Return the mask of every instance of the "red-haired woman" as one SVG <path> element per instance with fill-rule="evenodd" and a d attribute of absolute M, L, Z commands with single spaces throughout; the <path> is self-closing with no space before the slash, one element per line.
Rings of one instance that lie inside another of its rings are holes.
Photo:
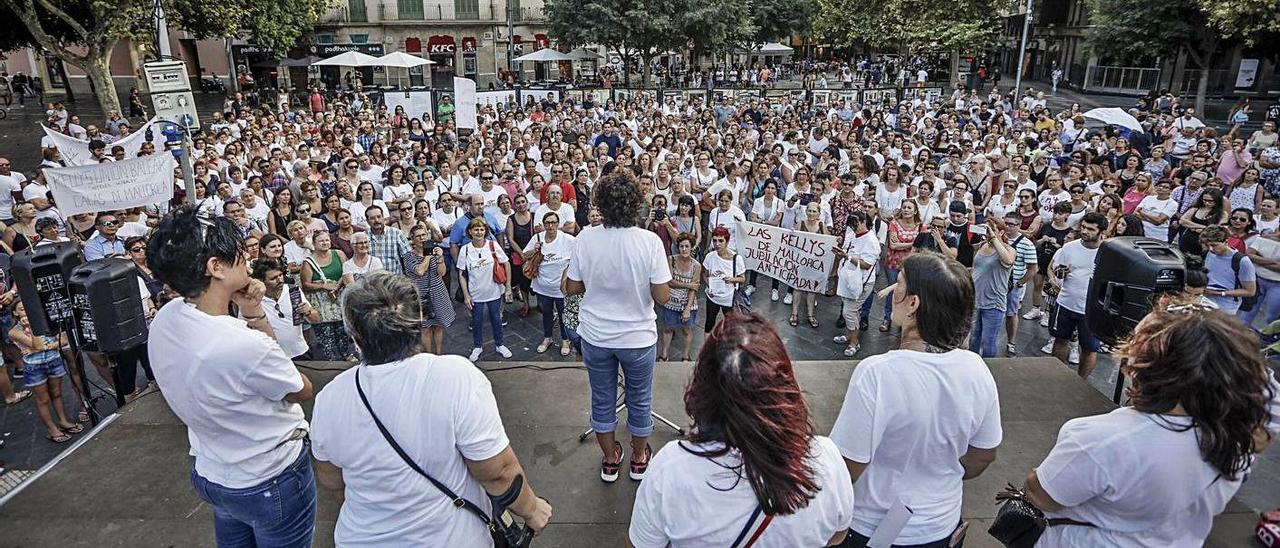
<path fill-rule="evenodd" d="M 731 314 L 714 328 L 703 345 L 685 395 L 685 407 L 694 424 L 685 439 L 671 442 L 653 456 L 646 476 L 638 490 L 628 535 L 628 546 L 646 547 L 685 546 L 835 546 L 843 540 L 854 504 L 852 482 L 834 442 L 814 433 L 802 392 L 796 382 L 784 345 L 768 320 L 756 314 Z"/>

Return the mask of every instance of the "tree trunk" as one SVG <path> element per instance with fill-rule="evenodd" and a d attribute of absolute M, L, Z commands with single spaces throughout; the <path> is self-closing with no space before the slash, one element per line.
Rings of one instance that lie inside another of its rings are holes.
<path fill-rule="evenodd" d="M 651 64 L 652 58 L 650 57 L 642 56 L 641 59 L 643 64 L 642 69 L 642 83 L 641 87 L 647 87 L 650 81 L 651 73 L 652 69 Z"/>
<path fill-rule="evenodd" d="M 950 83 L 953 88 L 960 80 L 958 69 L 959 69 L 959 57 L 960 59 L 959 51 L 954 49 L 950 51 L 949 59 L 950 73 Z"/>
<path fill-rule="evenodd" d="M 126 117 L 127 112 L 121 109 L 119 98 L 114 86 L 109 64 L 110 49 L 105 49 L 103 52 L 91 59 L 88 65 L 79 67 L 84 71 L 94 88 L 96 97 L 104 115 L 109 112 L 115 111 Z"/>
<path fill-rule="evenodd" d="M 55 64 L 60 77 L 64 84 L 65 96 L 65 102 L 72 103 L 76 101 L 75 95 L 65 69 L 65 62 L 59 59 L 58 63 Z"/>
<path fill-rule="evenodd" d="M 1196 112 L 1203 119 L 1206 115 L 1204 108 L 1208 88 L 1209 68 L 1207 65 L 1201 68 L 1201 74 L 1198 80 L 1194 105 Z"/>

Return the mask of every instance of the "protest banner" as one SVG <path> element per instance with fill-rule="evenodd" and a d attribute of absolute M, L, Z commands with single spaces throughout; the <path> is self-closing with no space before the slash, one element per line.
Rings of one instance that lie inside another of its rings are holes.
<path fill-rule="evenodd" d="M 116 210 L 164 202 L 172 199 L 174 192 L 174 158 L 167 154 L 157 154 L 122 161 L 63 168 L 46 168 L 44 172 L 59 211 L 65 217 L 82 213 Z"/>
<path fill-rule="evenodd" d="M 75 138 L 65 134 L 54 131 L 47 127 L 41 126 L 45 133 L 59 151 L 62 159 L 67 165 L 74 166 L 97 164 L 89 150 L 89 141 Z M 153 124 L 160 120 L 153 118 L 125 138 L 113 142 L 107 145 L 106 154 L 110 156 L 110 149 L 115 146 L 123 146 L 127 159 L 136 157 L 146 138 L 147 130 L 152 128 Z M 157 150 L 163 150 L 165 137 L 161 133 L 158 127 L 152 131 L 151 142 L 155 145 Z"/>
<path fill-rule="evenodd" d="M 821 292 L 826 290 L 829 276 L 833 271 L 835 256 L 832 250 L 836 247 L 837 238 L 832 236 L 792 230 L 752 222 L 740 221 L 738 225 L 739 235 L 739 253 L 743 258 L 747 269 L 758 272 L 780 281 L 800 291 Z"/>
<path fill-rule="evenodd" d="M 454 77 L 455 124 L 457 128 L 476 129 L 477 125 L 477 94 L 475 81 L 465 78 Z"/>

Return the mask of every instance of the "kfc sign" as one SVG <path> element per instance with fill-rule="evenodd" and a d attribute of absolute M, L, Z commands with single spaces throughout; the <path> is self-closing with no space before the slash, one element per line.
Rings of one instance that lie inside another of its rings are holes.
<path fill-rule="evenodd" d="M 452 36 L 438 35 L 429 37 L 427 45 L 427 53 L 430 55 L 453 55 L 457 50 L 456 42 Z"/>
<path fill-rule="evenodd" d="M 465 37 L 461 40 L 462 50 L 465 53 L 475 53 L 477 50 L 477 42 L 475 37 Z"/>
<path fill-rule="evenodd" d="M 549 47 L 549 40 L 546 34 L 539 33 L 534 35 L 535 45 L 534 49 L 537 50 L 543 49 Z"/>

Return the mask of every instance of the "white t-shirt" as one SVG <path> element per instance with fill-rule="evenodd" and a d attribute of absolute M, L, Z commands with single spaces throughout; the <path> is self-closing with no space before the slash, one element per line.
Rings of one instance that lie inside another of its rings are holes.
<path fill-rule="evenodd" d="M 482 522 L 469 512 L 458 509 L 422 476 L 411 470 L 382 437 L 356 391 L 354 368 L 337 375 L 316 397 L 312 436 L 314 457 L 344 469 L 345 497 L 334 532 L 335 544 L 346 547 L 419 546 L 491 546 L 489 535 Z M 490 383 L 481 371 L 460 356 L 436 356 L 422 353 L 402 361 L 371 366 L 359 365 L 361 386 L 379 419 L 414 462 L 463 497 L 489 512 L 490 504 L 481 484 L 469 473 L 464 460 L 481 461 L 495 457 L 510 445 L 500 418 Z"/>
<path fill-rule="evenodd" d="M 1161 240 L 1167 240 L 1170 222 L 1177 213 L 1178 205 L 1176 201 L 1171 198 L 1160 200 L 1156 196 L 1150 195 L 1143 198 L 1136 209 L 1151 214 L 1162 214 L 1168 216 L 1163 224 L 1156 225 L 1145 219 L 1142 220 L 1145 236 Z"/>
<path fill-rule="evenodd" d="M 535 211 L 533 218 L 534 226 L 541 226 L 545 215 L 552 212 L 556 213 L 562 227 L 567 223 L 576 222 L 574 208 L 568 203 L 562 202 L 558 208 L 554 210 L 550 209 L 547 204 L 540 204 Z"/>
<path fill-rule="evenodd" d="M 958 460 L 972 447 L 991 450 L 1002 442 L 998 395 L 990 370 L 978 355 L 967 350 L 957 349 L 938 354 L 899 349 L 864 359 L 853 372 L 842 407 L 830 435 L 846 459 L 869 465 L 855 484 L 855 508 L 850 528 L 868 537 L 900 499 L 914 513 L 893 544 L 921 544 L 946 538 L 960 522 L 963 468 Z"/>
<path fill-rule="evenodd" d="M 209 481 L 234 489 L 255 486 L 280 474 L 297 459 L 303 447 L 301 440 L 285 443 L 297 430 L 308 428 L 301 406 L 284 401 L 284 397 L 303 388 L 302 376 L 278 343 L 266 334 L 248 327 L 245 321 L 231 316 L 211 316 L 177 298 L 160 309 L 150 327 L 148 353 L 157 382 L 167 403 L 186 426 L 197 473 Z"/>
<path fill-rule="evenodd" d="M 23 188 L 22 196 L 24 201 L 30 201 L 37 198 L 49 198 L 49 189 L 47 186 L 37 182 L 32 181 Z"/>
<path fill-rule="evenodd" d="M 741 479 L 732 470 L 741 463 L 737 450 L 713 459 L 693 454 L 686 447 L 701 451 L 717 448 L 721 444 L 695 444 L 672 440 L 653 456 L 646 476 L 637 491 L 628 536 L 637 548 L 704 546 L 731 546 L 757 507 L 758 502 L 749 482 Z M 824 546 L 836 532 L 846 530 L 854 505 L 853 486 L 845 464 L 835 444 L 825 436 L 813 436 L 808 462 L 819 490 L 806 506 L 789 515 L 775 517 L 753 547 L 773 547 Z M 761 515 L 751 527 L 753 533 L 759 526 Z"/>
<path fill-rule="evenodd" d="M 759 219 L 761 223 L 769 223 L 775 215 L 781 213 L 786 209 L 784 201 L 782 199 L 775 197 L 771 204 L 766 204 L 766 199 L 762 197 L 755 200 L 752 206 L 752 213 Z"/>
<path fill-rule="evenodd" d="M 709 222 L 707 232 L 707 238 L 710 238 L 710 231 L 717 227 L 722 226 L 729 230 L 729 248 L 733 250 L 737 250 L 736 244 L 737 240 L 737 230 L 738 223 L 747 220 L 742 210 L 735 205 L 730 205 L 729 211 L 723 211 L 718 207 L 712 210 L 709 215 Z"/>
<path fill-rule="evenodd" d="M 1195 429 L 1176 431 L 1162 425 L 1188 425 L 1188 417 L 1146 415 L 1127 406 L 1102 415 L 1072 419 L 1062 426 L 1054 448 L 1036 470 L 1041 487 L 1057 502 L 1067 507 L 1059 512 L 1047 512 L 1047 518 L 1063 517 L 1091 523 L 1098 527 L 1066 526 L 1048 527 L 1036 546 L 1201 547 L 1213 524 L 1213 517 L 1220 513 L 1241 484 L 1218 476 L 1218 472 L 1202 458 Z"/>
<path fill-rule="evenodd" d="M 368 229 L 367 212 L 368 207 L 376 206 L 380 207 L 383 214 L 383 218 L 386 219 L 389 213 L 387 205 L 383 200 L 378 199 L 374 199 L 370 206 L 366 206 L 360 201 L 353 202 L 347 207 L 352 217 L 352 225 L 361 229 Z"/>
<path fill-rule="evenodd" d="M 724 280 L 733 277 L 744 276 L 746 272 L 745 263 L 741 256 L 735 254 L 731 262 L 721 257 L 718 252 L 712 252 L 707 254 L 702 263 L 708 279 L 708 286 L 706 290 L 707 297 L 715 304 L 726 307 L 733 305 L 733 294 L 737 285 Z"/>
<path fill-rule="evenodd" d="M 639 227 L 615 228 L 600 226 L 585 228 L 577 237 L 567 272 L 567 278 L 585 283 L 586 291 L 580 306 L 578 332 L 585 341 L 596 346 L 619 349 L 635 349 L 649 347 L 657 343 L 656 316 L 649 285 L 669 283 L 671 276 L 667 255 L 661 240 L 655 233 Z"/>
<path fill-rule="evenodd" d="M 372 255 L 369 255 L 364 266 L 358 265 L 355 261 L 355 257 L 350 258 L 343 262 L 343 275 L 352 275 L 355 279 L 359 279 L 362 275 L 379 270 L 384 270 L 385 266 L 380 258 Z"/>
<path fill-rule="evenodd" d="M 501 196 L 506 195 L 506 191 L 501 187 L 495 185 L 488 192 L 481 189 L 476 189 L 475 194 L 481 194 L 484 199 L 486 213 L 491 215 L 496 218 L 503 216 L 501 210 L 498 206 L 498 201 Z"/>
<path fill-rule="evenodd" d="M 838 274 L 837 296 L 848 299 L 864 299 L 868 291 L 874 291 L 876 272 L 878 268 L 881 246 L 876 231 L 869 230 L 860 236 L 855 236 L 852 229 L 846 229 L 844 250 L 848 256 L 848 260 L 840 259 Z M 871 264 L 870 269 L 864 269 L 854 263 L 853 259 Z"/>
<path fill-rule="evenodd" d="M 457 269 L 467 272 L 467 286 L 469 294 L 473 303 L 482 303 L 491 301 L 501 298 L 505 290 L 504 286 L 496 284 L 493 279 L 494 259 L 495 254 L 499 262 L 506 263 L 510 261 L 502 248 L 491 240 L 487 240 L 483 247 L 477 248 L 472 241 L 459 247 L 459 256 L 457 260 Z"/>
<path fill-rule="evenodd" d="M 386 202 L 392 202 L 407 198 L 411 199 L 413 195 L 413 187 L 406 182 L 398 186 L 386 185 L 383 188 L 382 199 Z"/>
<path fill-rule="evenodd" d="M 12 193 L 23 191 L 22 182 L 26 181 L 25 176 L 20 173 L 11 171 L 9 175 L 0 175 L 0 220 L 9 220 L 13 219 L 12 208 L 15 202 Z"/>
<path fill-rule="evenodd" d="M 1066 278 L 1062 284 L 1062 289 L 1057 299 L 1057 304 L 1077 314 L 1084 314 L 1085 310 L 1089 283 L 1093 276 L 1097 248 L 1091 249 L 1085 248 L 1078 239 L 1067 243 L 1055 253 L 1050 266 L 1050 274 L 1058 265 L 1065 265 L 1070 268 Z"/>
<path fill-rule="evenodd" d="M 310 349 L 304 337 L 302 325 L 293 325 L 293 308 L 292 299 L 289 292 L 291 287 L 285 283 L 281 290 L 279 302 L 263 295 L 262 305 L 275 336 L 276 341 L 288 357 L 294 358 L 305 353 Z M 304 292 L 299 293 L 303 303 L 308 303 Z"/>
<path fill-rule="evenodd" d="M 373 165 L 371 164 L 369 168 L 361 168 L 357 169 L 356 174 L 359 180 L 363 181 L 367 181 L 372 183 L 381 184 L 383 180 L 383 168 L 377 165 Z"/>
<path fill-rule="evenodd" d="M 532 280 L 531 287 L 535 294 L 556 298 L 564 298 L 561 288 L 562 275 L 568 267 L 576 241 L 575 236 L 560 231 L 552 242 L 545 242 L 545 234 L 538 234 L 531 238 L 523 251 L 527 253 L 533 251 L 541 241 L 543 258 L 536 279 Z"/>
<path fill-rule="evenodd" d="M 1069 191 L 1063 190 L 1055 194 L 1051 190 L 1047 189 L 1039 194 L 1037 199 L 1040 209 L 1040 214 L 1042 221 L 1047 223 L 1052 221 L 1053 217 L 1053 209 L 1056 204 L 1062 202 L 1069 202 L 1071 198 Z"/>
<path fill-rule="evenodd" d="M 1272 238 L 1264 237 L 1255 237 L 1247 244 L 1247 248 L 1255 250 L 1260 255 L 1264 258 L 1275 260 L 1280 258 L 1280 242 Z M 1255 274 L 1257 278 L 1264 279 L 1271 282 L 1280 282 L 1280 273 L 1264 267 L 1255 264 Z"/>

